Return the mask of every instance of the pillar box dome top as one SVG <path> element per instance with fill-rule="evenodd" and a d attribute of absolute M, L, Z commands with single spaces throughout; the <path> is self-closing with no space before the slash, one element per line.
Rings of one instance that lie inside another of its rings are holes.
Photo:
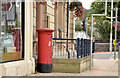
<path fill-rule="evenodd" d="M 53 32 L 54 30 L 53 29 L 45 28 L 41 28 L 36 30 L 39 32 Z"/>

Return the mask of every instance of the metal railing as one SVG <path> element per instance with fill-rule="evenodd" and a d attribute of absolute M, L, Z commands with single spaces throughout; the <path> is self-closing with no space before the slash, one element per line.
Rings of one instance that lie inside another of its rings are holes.
<path fill-rule="evenodd" d="M 76 50 L 75 48 L 76 44 L 75 46 L 76 42 L 76 39 L 64 39 L 58 38 L 53 38 L 53 58 L 68 58 L 68 54 L 70 54 L 70 58 L 76 58 L 76 54 L 75 56 Z M 67 40 L 68 40 L 68 51 L 70 52 L 67 52 Z"/>
<path fill-rule="evenodd" d="M 69 58 L 73 59 L 76 58 L 76 59 L 84 57 L 90 54 L 90 40 L 86 39 L 78 39 L 80 38 L 76 39 L 69 39 L 57 38 L 53 38 L 53 48 L 52 46 L 53 50 L 53 55 L 52 53 L 54 59 L 55 58 Z M 68 49 L 67 46 L 67 40 L 68 42 Z"/>
<path fill-rule="evenodd" d="M 90 39 L 81 39 L 81 41 L 78 37 L 77 42 L 77 58 L 81 57 L 81 58 L 86 56 L 90 54 Z"/>

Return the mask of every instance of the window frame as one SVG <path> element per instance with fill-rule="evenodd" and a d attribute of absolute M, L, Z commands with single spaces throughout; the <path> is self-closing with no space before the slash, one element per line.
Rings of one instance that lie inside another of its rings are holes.
<path fill-rule="evenodd" d="M 22 31 L 21 29 L 22 35 L 21 33 L 22 39 L 22 58 L 20 59 L 12 60 L 4 61 L 0 61 L 0 63 L 4 63 L 13 62 L 17 61 L 24 60 L 25 50 L 25 2 L 21 2 L 21 14 L 22 12 L 21 17 L 22 17 L 21 22 L 21 27 Z"/>

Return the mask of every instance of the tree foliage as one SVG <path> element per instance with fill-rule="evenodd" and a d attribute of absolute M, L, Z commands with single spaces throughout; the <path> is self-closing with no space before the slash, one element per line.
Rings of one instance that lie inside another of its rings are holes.
<path fill-rule="evenodd" d="M 94 2 L 91 4 L 91 8 L 92 12 L 88 15 L 91 16 L 91 14 L 105 14 L 105 2 Z M 120 14 L 120 2 L 114 2 L 113 4 L 113 8 L 119 7 L 118 8 L 118 21 L 120 21 L 120 16 L 119 18 Z M 110 18 L 111 14 L 111 2 L 107 2 L 107 16 L 109 16 Z M 113 13 L 113 16 L 115 16 L 115 10 Z M 102 17 L 98 17 L 96 18 L 100 18 Z M 111 20 L 109 19 L 108 19 L 106 20 Z M 105 19 L 105 18 L 104 17 L 104 19 Z"/>
<path fill-rule="evenodd" d="M 99 25 L 95 27 L 97 32 L 99 32 L 100 35 L 100 39 L 109 39 L 110 37 L 110 29 L 111 23 L 110 22 L 107 24 L 104 23 L 105 20 L 109 21 L 112 19 L 108 19 L 105 17 L 95 17 L 94 23 L 95 21 L 96 25 Z M 93 2 L 91 5 L 91 13 L 89 13 L 89 16 L 91 16 L 91 14 L 105 14 L 105 2 Z M 114 8 L 118 7 L 118 21 L 120 21 L 120 2 L 115 2 L 113 3 L 114 7 L 113 5 Z M 107 16 L 110 17 L 111 15 L 111 2 L 108 2 L 107 5 Z M 115 35 L 115 29 L 113 25 L 113 31 L 112 29 L 113 35 L 113 40 L 115 37 L 114 38 Z M 120 39 L 120 32 L 118 29 L 117 31 L 118 35 L 117 33 L 117 38 Z M 115 16 L 115 10 L 113 13 L 113 16 Z M 115 20 L 114 18 L 113 23 Z"/>

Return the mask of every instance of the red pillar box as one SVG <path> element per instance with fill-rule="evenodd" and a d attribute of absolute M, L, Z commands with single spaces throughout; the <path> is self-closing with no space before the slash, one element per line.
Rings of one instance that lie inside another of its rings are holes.
<path fill-rule="evenodd" d="M 14 46 L 16 47 L 16 51 L 21 51 L 21 37 L 20 30 L 21 32 L 20 28 L 13 28 L 11 31 L 13 32 L 13 36 Z"/>
<path fill-rule="evenodd" d="M 52 33 L 54 30 L 47 28 L 39 28 L 41 29 L 37 29 L 38 33 L 38 63 L 37 68 L 38 72 L 44 73 L 48 73 L 52 72 Z"/>

